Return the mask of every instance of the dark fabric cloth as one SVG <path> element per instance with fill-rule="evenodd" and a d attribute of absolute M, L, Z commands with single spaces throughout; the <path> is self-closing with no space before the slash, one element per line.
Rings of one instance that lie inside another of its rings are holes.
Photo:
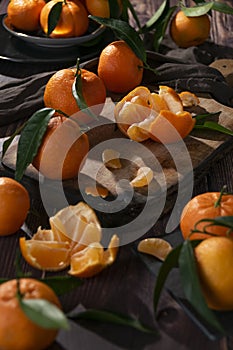
<path fill-rule="evenodd" d="M 233 49 L 229 48 L 220 48 L 213 44 L 207 44 L 200 47 L 194 47 L 186 49 L 175 49 L 167 47 L 164 49 L 162 54 L 148 51 L 148 63 L 152 66 L 156 68 L 158 74 L 154 74 L 149 71 L 145 72 L 145 74 L 151 83 L 171 86 L 179 91 L 186 90 L 196 93 L 207 93 L 211 94 L 213 98 L 223 104 L 233 107 L 233 88 L 228 85 L 221 73 L 217 70 L 208 66 L 213 61 L 217 58 L 233 58 Z M 23 118 L 28 118 L 37 110 L 43 107 L 43 95 L 45 86 L 48 80 L 54 72 L 48 72 L 40 73 L 21 79 L 0 75 L 0 125 L 4 125 Z"/>

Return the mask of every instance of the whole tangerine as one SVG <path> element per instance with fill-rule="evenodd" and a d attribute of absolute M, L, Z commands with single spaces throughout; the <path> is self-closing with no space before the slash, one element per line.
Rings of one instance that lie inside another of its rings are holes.
<path fill-rule="evenodd" d="M 181 215 L 180 224 L 180 228 L 184 239 L 204 239 L 212 236 L 207 234 L 201 233 L 194 233 L 190 235 L 191 231 L 194 230 L 195 226 L 197 222 L 203 219 L 215 219 L 216 217 L 227 216 L 233 216 L 233 195 L 229 194 L 223 194 L 220 192 L 206 192 L 196 196 L 189 201 L 184 207 Z M 211 234 L 225 236 L 228 229 L 215 225 L 207 228 Z M 207 222 L 202 222 L 197 225 L 197 229 L 203 232 L 204 226 L 208 224 Z"/>
<path fill-rule="evenodd" d="M 128 92 L 133 89 L 141 83 L 143 75 L 143 64 L 142 60 L 138 58 L 131 48 L 127 45 L 125 41 L 119 40 L 120 41 L 115 41 L 107 45 L 102 51 L 99 58 L 98 69 L 98 75 L 103 81 L 107 89 L 108 90 L 117 93 L 124 93 Z"/>
<path fill-rule="evenodd" d="M 39 29 L 40 25 L 40 14 L 42 9 L 46 3 L 44 0 L 11 0 L 8 5 L 7 12 L 8 22 L 17 29 L 28 32 L 31 31 L 35 31 Z"/>
<path fill-rule="evenodd" d="M 87 135 L 81 133 L 78 124 L 73 120 L 60 115 L 56 115 L 49 120 L 48 126 L 37 153 L 32 162 L 33 166 L 43 175 L 48 178 L 56 180 L 63 179 L 63 180 L 73 178 L 77 176 L 81 166 L 82 162 L 89 150 L 89 143 Z"/>
<path fill-rule="evenodd" d="M 3 283 L 0 286 L 0 348 L 6 350 L 43 350 L 53 343 L 57 335 L 58 331 L 57 329 L 48 329 L 40 327 L 29 319 L 21 309 L 17 295 L 17 280 L 13 279 Z M 19 280 L 20 292 L 24 299 L 44 299 L 55 305 L 61 309 L 60 301 L 52 289 L 44 283 L 32 278 L 23 278 Z"/>
<path fill-rule="evenodd" d="M 83 35 L 87 31 L 89 23 L 88 14 L 86 9 L 83 5 L 79 0 L 75 0 L 75 2 L 67 0 L 62 2 L 62 8 L 59 20 L 55 28 L 49 36 L 53 38 L 57 38 L 76 37 Z M 43 8 L 40 15 L 40 24 L 43 31 L 47 34 L 48 32 L 48 24 L 49 16 L 50 12 L 54 5 L 61 1 L 59 0 L 49 0 Z"/>
<path fill-rule="evenodd" d="M 27 216 L 30 206 L 30 199 L 29 194 L 26 188 L 21 184 L 17 181 L 11 178 L 7 177 L 0 177 L 0 196 L 1 200 L 0 211 L 0 236 L 6 235 L 10 235 L 18 231 L 24 222 Z"/>
<path fill-rule="evenodd" d="M 170 35 L 172 39 L 178 46 L 182 48 L 186 48 L 199 45 L 205 42 L 209 36 L 210 32 L 210 20 L 208 15 L 206 14 L 200 16 L 192 17 L 187 17 L 182 10 L 181 10 L 176 13 L 171 22 L 170 27 Z"/>
<path fill-rule="evenodd" d="M 86 0 L 86 7 L 88 11 L 91 15 L 100 17 L 109 18 L 110 16 L 110 11 L 109 0 Z M 118 0 L 119 12 L 120 13 L 114 14 L 114 17 L 119 17 L 122 11 L 122 1 Z"/>
<path fill-rule="evenodd" d="M 199 276 L 205 299 L 209 307 L 216 310 L 233 310 L 233 276 L 232 272 L 233 260 L 233 240 L 230 238 L 218 236 L 203 240 L 195 249 L 195 254 Z"/>
<path fill-rule="evenodd" d="M 46 107 L 50 107 L 61 111 L 70 116 L 80 111 L 72 92 L 72 87 L 76 77 L 76 68 L 66 68 L 58 71 L 50 78 L 46 85 L 44 93 L 44 103 Z M 102 109 L 106 99 L 106 89 L 102 79 L 93 72 L 83 69 L 81 69 L 81 74 L 82 94 L 86 103 L 95 114 L 99 114 Z M 85 122 L 91 122 L 92 118 L 86 115 Z M 78 113 L 77 118 L 78 119 L 83 117 L 83 113 Z"/>

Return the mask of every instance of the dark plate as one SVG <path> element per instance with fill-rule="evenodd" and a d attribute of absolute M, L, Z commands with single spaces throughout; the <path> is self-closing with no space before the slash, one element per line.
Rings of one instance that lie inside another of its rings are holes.
<path fill-rule="evenodd" d="M 29 42 L 24 41 L 16 36 L 12 34 L 4 28 L 3 23 L 5 15 L 0 15 L 0 40 L 1 44 L 0 51 L 0 59 L 7 60 L 12 62 L 25 63 L 45 63 L 49 62 L 58 63 L 68 62 L 72 63 L 76 61 L 77 57 L 79 57 L 84 61 L 88 60 L 98 55 L 101 50 L 111 39 L 111 34 L 107 31 L 102 32 L 99 36 L 95 37 L 91 42 L 87 43 L 83 43 L 83 45 L 78 45 L 58 48 L 50 47 L 38 46 L 33 44 Z"/>

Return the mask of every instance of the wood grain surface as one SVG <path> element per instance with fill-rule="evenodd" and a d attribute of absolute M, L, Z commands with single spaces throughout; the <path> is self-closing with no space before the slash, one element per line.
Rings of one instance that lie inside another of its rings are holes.
<path fill-rule="evenodd" d="M 126 327 L 114 326 L 97 322 L 83 322 L 78 325 L 73 325 L 70 332 L 60 332 L 56 342 L 47 350 L 100 350 L 121 350 L 125 349 L 146 350 L 158 349 L 165 350 L 175 349 L 184 350 L 200 350 L 204 349 L 221 350 L 233 350 L 233 336 L 211 339 L 205 334 L 200 329 L 191 319 L 173 296 L 165 290 L 163 291 L 156 316 L 153 311 L 153 294 L 156 278 L 133 251 L 135 244 L 129 244 L 122 247 L 116 262 L 113 266 L 92 279 L 85 280 L 82 286 L 65 295 L 61 299 L 64 310 L 67 311 L 78 305 L 86 309 L 91 308 L 115 311 L 137 318 L 145 324 L 158 329 L 158 336 L 152 336 L 135 331 Z M 27 231 L 34 230 L 40 225 L 47 226 L 47 215 L 41 202 L 38 190 L 38 182 L 30 177 L 24 176 L 23 181 L 31 196 L 31 211 L 24 227 L 13 236 L 0 238 L 0 263 L 1 277 L 12 278 L 16 276 L 15 263 L 15 256 L 18 249 L 18 238 L 25 235 Z M 221 151 L 221 146 L 213 160 L 202 167 L 201 178 L 197 180 L 193 189 L 193 196 L 208 191 L 218 191 L 226 184 L 229 192 L 233 192 L 233 154 L 231 146 Z M 1 74 L 18 77 L 23 77 L 30 74 L 34 74 L 42 69 L 53 70 L 54 66 L 52 62 L 44 67 L 33 64 L 18 64 L 1 60 L 0 69 Z M 224 42 L 231 46 L 232 31 L 227 29 L 233 26 L 232 18 L 218 13 L 218 25 L 213 23 L 212 27 L 211 38 L 220 44 Z M 163 0 L 147 0 L 143 1 L 131 0 L 143 20 L 147 20 Z M 161 236 L 167 238 L 172 235 L 165 234 L 165 229 L 171 213 L 166 213 L 145 236 Z M 24 120 L 0 128 L 0 138 L 11 134 Z M 35 277 L 41 277 L 41 272 L 32 268 L 21 259 L 21 265 L 24 272 L 30 273 Z M 0 176 L 13 176 L 13 171 L 0 167 Z M 5 13 L 8 0 L 0 0 L 0 12 Z M 228 0 L 228 4 L 232 5 L 232 1 Z M 177 234 L 175 230 L 173 235 L 175 238 Z M 51 276 L 48 272 L 45 276 Z M 172 4 L 177 2 L 172 0 Z"/>

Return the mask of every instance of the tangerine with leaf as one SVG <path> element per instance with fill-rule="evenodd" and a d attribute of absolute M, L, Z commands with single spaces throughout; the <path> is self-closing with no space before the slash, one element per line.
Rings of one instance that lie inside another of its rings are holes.
<path fill-rule="evenodd" d="M 206 14 L 199 16 L 186 16 L 184 12 L 181 10 L 175 14 L 170 24 L 170 35 L 172 39 L 178 46 L 182 48 L 186 48 L 199 45 L 205 42 L 209 36 L 210 32 L 210 20 L 208 15 Z"/>
<path fill-rule="evenodd" d="M 41 27 L 45 34 L 53 38 L 64 38 L 81 36 L 87 31 L 89 23 L 88 14 L 86 9 L 82 3 L 78 0 L 75 0 L 75 2 L 67 0 L 59 1 L 61 0 L 49 0 L 43 8 L 40 14 L 40 23 Z M 55 24 L 53 30 L 49 30 L 49 18 L 54 12 L 54 18 L 56 18 Z M 57 13 L 59 15 L 57 18 Z"/>
<path fill-rule="evenodd" d="M 7 350 L 43 350 L 53 343 L 58 333 L 58 329 L 52 328 L 45 328 L 37 324 L 27 317 L 20 304 L 19 299 L 20 298 L 25 301 L 31 299 L 42 299 L 49 302 L 60 310 L 62 309 L 61 304 L 56 294 L 50 287 L 36 279 L 28 278 L 23 278 L 18 280 L 14 279 L 7 281 L 0 285 L 0 348 Z"/>
<path fill-rule="evenodd" d="M 102 109 L 106 99 L 106 89 L 102 79 L 95 74 L 95 73 L 85 69 L 81 69 L 77 68 L 68 68 L 62 69 L 53 74 L 46 84 L 44 94 L 44 103 L 46 107 L 50 107 L 61 111 L 70 116 L 77 113 L 77 120 L 84 118 L 85 123 L 93 121 L 91 117 L 86 114 L 85 117 L 80 113 L 80 108 L 73 94 L 72 88 L 75 83 L 76 79 L 80 79 L 81 84 L 79 86 L 77 93 L 78 95 L 82 95 L 86 105 L 93 111 L 93 113 L 98 115 Z"/>
<path fill-rule="evenodd" d="M 193 198 L 187 203 L 183 209 L 181 216 L 180 223 L 180 228 L 184 239 L 188 238 L 192 240 L 197 239 L 203 239 L 211 237 L 211 235 L 224 236 L 228 230 L 226 227 L 222 227 L 215 225 L 208 226 L 206 222 L 199 222 L 200 220 L 205 219 L 215 219 L 216 217 L 229 216 L 233 216 L 233 195 L 231 194 L 224 193 L 224 189 L 220 192 L 206 192 L 198 195 Z M 204 229 L 210 234 L 203 233 Z M 194 232 L 198 230 L 199 232 Z"/>

